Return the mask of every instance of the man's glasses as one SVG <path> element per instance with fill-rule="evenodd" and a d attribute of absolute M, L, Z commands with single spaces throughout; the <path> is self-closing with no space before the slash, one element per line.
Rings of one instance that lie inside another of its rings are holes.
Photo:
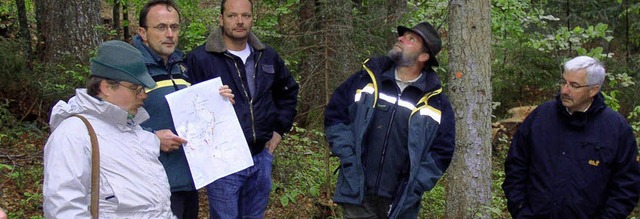
<path fill-rule="evenodd" d="M 180 24 L 173 24 L 169 25 L 165 24 L 159 24 L 159 25 L 152 27 L 160 32 L 164 33 L 165 32 L 169 29 L 173 30 L 172 31 L 172 32 L 176 32 L 180 31 Z"/>
<path fill-rule="evenodd" d="M 136 87 L 133 87 L 127 86 L 119 82 L 118 81 L 118 85 L 122 86 L 134 92 L 136 96 L 137 95 L 138 95 L 144 92 L 144 90 L 145 90 L 143 86 L 135 85 L 134 86 Z"/>
<path fill-rule="evenodd" d="M 581 85 L 575 82 L 567 82 L 566 80 L 562 79 L 558 81 L 558 85 L 561 87 L 564 87 L 568 85 L 570 88 L 575 90 L 580 88 L 592 86 L 590 85 Z"/>

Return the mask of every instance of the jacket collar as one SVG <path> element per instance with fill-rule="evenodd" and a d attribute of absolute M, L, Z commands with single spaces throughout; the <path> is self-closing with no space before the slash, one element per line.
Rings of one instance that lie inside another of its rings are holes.
<path fill-rule="evenodd" d="M 120 130 L 127 130 L 132 127 L 128 124 L 128 112 L 121 108 L 113 104 L 88 95 L 86 89 L 82 88 L 83 89 L 76 89 L 76 95 L 70 99 L 67 103 L 60 101 L 53 107 L 49 123 L 52 131 L 56 128 L 67 118 L 75 114 L 84 114 L 96 117 L 108 123 L 115 124 Z M 150 118 L 148 113 L 144 108 L 140 107 L 137 113 L 132 119 L 133 125 L 137 125 L 145 121 Z"/>
<path fill-rule="evenodd" d="M 394 69 L 396 66 L 395 62 L 386 56 L 380 56 L 369 59 L 364 65 L 373 71 L 375 75 L 380 81 L 391 80 L 395 83 Z M 433 69 L 429 67 L 425 67 L 422 71 L 422 76 L 414 83 L 411 86 L 415 87 L 421 90 L 423 93 L 435 90 L 441 88 L 441 82 L 437 75 Z"/>
<path fill-rule="evenodd" d="M 556 105 L 557 111 L 562 119 L 570 125 L 579 128 L 584 127 L 588 123 L 589 119 L 593 117 L 607 107 L 604 101 L 604 96 L 599 92 L 595 97 L 588 110 L 584 112 L 577 111 L 571 114 L 570 115 L 566 108 L 562 103 L 561 97 L 560 93 L 556 95 Z"/>
<path fill-rule="evenodd" d="M 132 40 L 132 42 L 133 46 L 139 50 L 142 54 L 144 60 L 146 64 L 159 64 L 163 66 L 164 66 L 164 63 L 161 57 L 150 49 L 147 45 L 144 44 L 140 35 L 135 35 Z M 170 56 L 167 64 L 169 65 L 182 60 L 184 54 L 181 50 L 175 49 L 174 52 Z"/>
<path fill-rule="evenodd" d="M 205 44 L 205 51 L 209 52 L 222 53 L 226 52 L 227 49 L 224 43 L 223 36 L 222 27 L 218 28 L 215 28 L 210 34 L 207 38 Z M 260 51 L 266 49 L 266 47 L 257 37 L 253 32 L 250 32 L 248 42 L 254 49 Z"/>

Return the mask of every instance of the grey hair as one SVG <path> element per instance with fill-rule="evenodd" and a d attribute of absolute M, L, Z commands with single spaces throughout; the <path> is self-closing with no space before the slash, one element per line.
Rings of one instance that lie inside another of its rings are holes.
<path fill-rule="evenodd" d="M 582 69 L 586 69 L 587 79 L 587 83 L 592 86 L 594 85 L 598 85 L 602 87 L 605 77 L 605 71 L 604 64 L 600 62 L 593 58 L 586 56 L 578 56 L 564 63 L 563 67 L 565 72 L 570 71 L 574 71 Z"/>

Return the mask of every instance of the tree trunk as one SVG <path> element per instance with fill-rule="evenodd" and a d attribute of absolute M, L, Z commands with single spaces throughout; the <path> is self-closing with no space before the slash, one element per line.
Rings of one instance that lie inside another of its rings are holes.
<path fill-rule="evenodd" d="M 120 39 L 120 1 L 118 0 L 114 0 L 114 4 L 112 8 L 112 18 L 113 16 L 112 23 L 112 29 L 116 31 L 116 35 L 114 39 Z"/>
<path fill-rule="evenodd" d="M 456 149 L 452 163 L 447 174 L 448 178 L 447 205 L 446 218 L 490 218 L 491 192 L 491 115 L 492 111 L 491 104 L 492 99 L 491 80 L 491 0 L 451 0 L 449 4 L 449 30 L 448 34 L 449 54 L 449 63 L 448 67 L 450 78 L 448 86 L 449 95 L 456 114 Z"/>
<path fill-rule="evenodd" d="M 397 26 L 400 19 L 404 13 L 406 13 L 407 4 L 407 0 L 388 0 L 387 3 L 387 23 L 391 26 Z M 396 42 L 397 38 L 398 37 L 394 34 L 389 34 L 387 40 L 387 45 L 392 45 Z M 405 25 L 414 25 L 412 24 L 402 24 Z"/>
<path fill-rule="evenodd" d="M 20 32 L 21 36 L 24 40 L 23 45 L 24 43 L 24 52 L 26 56 L 26 60 L 31 60 L 31 39 L 30 32 L 28 26 L 28 22 L 25 4 L 25 0 L 16 0 L 16 4 L 18 13 L 18 18 L 20 26 Z"/>
<path fill-rule="evenodd" d="M 88 64 L 89 52 L 96 48 L 102 40 L 96 28 L 100 21 L 100 1 L 88 0 L 84 1 L 68 0 L 35 0 L 37 23 L 43 49 L 43 61 L 53 64 L 62 64 L 77 63 Z"/>
<path fill-rule="evenodd" d="M 123 36 L 123 40 L 129 42 L 131 39 L 131 35 L 129 27 L 130 27 L 129 21 L 128 4 L 126 0 L 121 0 L 122 8 L 122 12 L 123 16 L 122 16 Z"/>
<path fill-rule="evenodd" d="M 354 47 L 351 38 L 353 31 L 351 11 L 352 5 L 351 0 L 334 0 L 330 1 L 318 0 L 301 0 L 300 21 L 299 25 L 302 35 L 300 47 L 303 55 L 300 61 L 300 84 L 299 113 L 296 120 L 301 127 L 321 127 L 323 112 L 329 96 L 338 85 L 357 68 L 362 60 L 353 60 Z"/>

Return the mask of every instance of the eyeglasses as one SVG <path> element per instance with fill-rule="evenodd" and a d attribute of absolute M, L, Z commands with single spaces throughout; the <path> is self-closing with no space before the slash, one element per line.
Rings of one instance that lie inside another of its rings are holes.
<path fill-rule="evenodd" d="M 144 92 L 144 90 L 145 90 L 143 86 L 135 85 L 134 86 L 136 87 L 130 87 L 123 84 L 119 82 L 118 81 L 118 85 L 122 86 L 134 92 L 136 96 L 137 95 L 138 95 Z"/>
<path fill-rule="evenodd" d="M 180 31 L 180 24 L 173 24 L 169 25 L 165 24 L 159 24 L 159 25 L 152 27 L 160 32 L 164 33 L 165 32 L 169 29 L 173 30 L 172 31 L 172 32 L 176 32 Z"/>
<path fill-rule="evenodd" d="M 558 85 L 560 85 L 560 87 L 565 87 L 567 85 L 572 89 L 576 90 L 577 89 L 585 87 L 588 87 L 592 85 L 581 85 L 575 82 L 567 82 L 566 80 L 562 79 L 558 81 Z"/>

